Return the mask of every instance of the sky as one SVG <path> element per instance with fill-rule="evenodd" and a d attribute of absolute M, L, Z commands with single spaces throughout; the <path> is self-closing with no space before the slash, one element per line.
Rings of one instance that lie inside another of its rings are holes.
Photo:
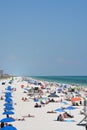
<path fill-rule="evenodd" d="M 76 75 L 80 76 L 83 75 L 87 75 L 87 0 L 0 0 L 0 69 L 4 69 L 4 73 L 17 75 L 22 76 L 20 75 L 29 76 L 61 76 Z"/>

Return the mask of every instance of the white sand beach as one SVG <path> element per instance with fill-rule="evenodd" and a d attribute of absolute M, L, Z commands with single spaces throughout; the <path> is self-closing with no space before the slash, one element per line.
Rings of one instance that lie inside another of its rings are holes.
<path fill-rule="evenodd" d="M 82 125 L 77 125 L 84 117 L 84 115 L 80 114 L 80 110 L 84 109 L 83 108 L 83 106 L 77 106 L 77 109 L 69 111 L 69 112 L 75 117 L 71 119 L 69 118 L 66 120 L 74 120 L 74 122 L 66 121 L 68 122 L 62 121 L 56 121 L 59 114 L 59 112 L 53 113 L 47 113 L 47 111 L 55 110 L 56 109 L 60 106 L 61 106 L 60 103 L 56 102 L 52 102 L 45 105 L 41 105 L 41 107 L 37 108 L 34 107 L 35 103 L 31 98 L 28 98 L 27 93 L 24 93 L 24 89 L 22 88 L 21 87 L 22 84 L 27 85 L 26 82 L 20 80 L 20 77 L 16 77 L 10 86 L 13 88 L 17 88 L 15 89 L 17 90 L 12 92 L 12 97 L 14 110 L 14 114 L 10 116 L 13 117 L 15 119 L 17 119 L 13 122 L 8 122 L 18 129 L 19 130 L 39 130 L 43 129 L 48 130 L 52 129 L 57 130 L 69 130 L 67 129 L 74 130 L 85 130 L 85 127 Z M 1 80 L 0 83 L 0 96 L 3 96 L 4 98 L 4 93 L 5 89 L 9 84 L 9 78 L 8 80 Z M 5 117 L 7 116 L 5 115 L 1 114 L 4 112 L 4 105 L 5 101 L 4 100 L 0 100 L 0 120 Z M 22 97 L 26 97 L 29 99 L 23 102 Z M 30 114 L 34 116 L 35 117 L 27 117 L 28 114 Z M 2 82 L 4 81 L 6 82 L 5 85 L 2 85 Z M 24 117 L 24 120 L 17 120 L 18 119 L 23 119 Z M 83 123 L 85 123 L 84 121 Z"/>

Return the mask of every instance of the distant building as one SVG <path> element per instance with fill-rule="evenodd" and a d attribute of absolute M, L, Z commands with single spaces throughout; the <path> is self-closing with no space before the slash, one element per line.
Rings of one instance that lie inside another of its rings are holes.
<path fill-rule="evenodd" d="M 4 74 L 2 69 L 1 71 L 0 69 L 0 77 L 3 77 L 3 73 Z"/>

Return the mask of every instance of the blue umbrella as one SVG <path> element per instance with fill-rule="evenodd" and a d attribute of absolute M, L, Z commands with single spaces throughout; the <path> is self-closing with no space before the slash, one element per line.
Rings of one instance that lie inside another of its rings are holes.
<path fill-rule="evenodd" d="M 8 125 L 4 127 L 3 126 L 2 130 L 18 130 L 16 128 L 10 125 Z"/>
<path fill-rule="evenodd" d="M 6 93 L 5 98 L 11 98 L 13 96 L 11 95 L 7 95 Z"/>
<path fill-rule="evenodd" d="M 2 119 L 1 118 L 0 122 L 14 122 L 15 120 L 13 118 L 7 117 Z"/>
<path fill-rule="evenodd" d="M 11 93 L 5 93 L 5 97 L 12 97 Z"/>
<path fill-rule="evenodd" d="M 4 114 L 2 115 L 11 115 L 15 113 L 12 111 L 6 111 L 2 113 Z"/>
<path fill-rule="evenodd" d="M 58 112 L 65 112 L 63 108 L 59 108 L 54 111 Z"/>
<path fill-rule="evenodd" d="M 76 108 L 72 106 L 69 106 L 64 109 L 65 110 L 71 110 L 69 111 L 74 110 L 76 109 Z"/>
<path fill-rule="evenodd" d="M 8 107 L 12 107 L 12 103 L 5 103 L 4 106 Z"/>
<path fill-rule="evenodd" d="M 5 99 L 8 100 L 6 99 L 11 99 L 12 101 L 12 97 L 10 97 L 11 95 L 10 96 L 6 96 Z"/>
<path fill-rule="evenodd" d="M 10 91 L 12 90 L 11 86 L 8 86 L 6 89 Z"/>
<path fill-rule="evenodd" d="M 11 107 L 5 107 L 4 110 L 13 110 L 15 108 Z"/>
<path fill-rule="evenodd" d="M 61 102 L 61 103 L 65 105 L 69 103 L 66 102 L 65 101 Z"/>
<path fill-rule="evenodd" d="M 10 98 L 6 98 L 5 101 L 8 102 L 12 102 L 12 99 Z"/>
<path fill-rule="evenodd" d="M 34 102 L 38 102 L 38 98 L 36 98 L 35 97 Z"/>
<path fill-rule="evenodd" d="M 62 88 L 58 88 L 58 92 L 62 92 Z"/>
<path fill-rule="evenodd" d="M 72 106 L 67 106 L 69 107 L 65 108 L 65 110 L 72 110 L 76 109 L 76 108 Z"/>

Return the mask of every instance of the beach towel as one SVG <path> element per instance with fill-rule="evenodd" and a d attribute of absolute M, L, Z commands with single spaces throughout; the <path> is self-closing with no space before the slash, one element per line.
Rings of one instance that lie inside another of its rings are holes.
<path fill-rule="evenodd" d="M 64 120 L 64 122 L 77 122 L 74 120 L 69 120 L 71 119 L 67 120 Z"/>

